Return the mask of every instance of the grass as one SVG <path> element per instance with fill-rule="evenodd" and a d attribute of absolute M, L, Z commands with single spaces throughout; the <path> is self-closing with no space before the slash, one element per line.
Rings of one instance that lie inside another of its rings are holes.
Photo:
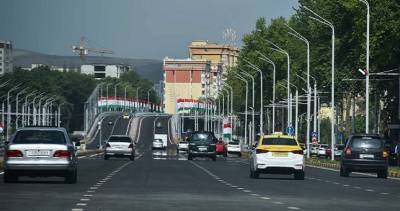
<path fill-rule="evenodd" d="M 329 159 L 323 159 L 313 158 L 309 158 L 311 159 L 307 159 L 306 162 L 312 165 L 325 164 L 335 164 L 340 165 L 340 161 L 336 160 L 333 161 Z M 400 167 L 389 166 L 389 172 L 400 173 Z"/>

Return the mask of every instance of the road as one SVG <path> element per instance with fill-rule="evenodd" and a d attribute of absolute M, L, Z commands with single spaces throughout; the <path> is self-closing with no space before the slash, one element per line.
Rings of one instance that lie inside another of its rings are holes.
<path fill-rule="evenodd" d="M 121 158 L 112 158 L 106 161 L 99 155 L 79 158 L 79 175 L 77 184 L 64 184 L 60 178 L 23 178 L 21 182 L 9 184 L 0 183 L 0 210 L 113 210 L 269 210 L 399 210 L 400 204 L 400 181 L 392 179 L 379 179 L 365 175 L 353 174 L 348 178 L 341 178 L 336 171 L 307 167 L 306 172 L 306 179 L 302 181 L 293 180 L 292 176 L 270 175 L 261 175 L 261 179 L 250 179 L 248 173 L 248 164 L 245 159 L 232 157 L 226 159 L 221 157 L 215 162 L 205 159 L 196 159 L 192 161 L 188 161 L 185 154 L 177 154 L 176 145 L 170 144 L 166 151 L 151 151 L 151 143 L 153 132 L 153 125 L 155 117 L 143 117 L 137 147 L 137 159 L 133 161 Z M 114 129 L 113 133 L 125 132 L 127 124 L 122 122 L 114 124 L 119 129 Z M 168 117 L 159 117 L 162 122 L 168 124 Z M 164 127 L 163 132 L 168 133 L 168 127 Z"/>

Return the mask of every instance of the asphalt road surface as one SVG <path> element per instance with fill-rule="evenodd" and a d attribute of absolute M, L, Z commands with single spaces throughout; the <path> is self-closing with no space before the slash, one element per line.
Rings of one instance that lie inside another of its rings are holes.
<path fill-rule="evenodd" d="M 112 158 L 106 161 L 101 155 L 80 158 L 78 184 L 64 184 L 62 179 L 56 178 L 24 178 L 18 183 L 5 184 L 0 181 L 0 210 L 102 210 L 258 210 L 400 210 L 400 180 L 390 179 L 378 179 L 369 175 L 353 174 L 348 178 L 342 178 L 337 171 L 307 167 L 306 172 L 306 179 L 302 181 L 293 180 L 292 176 L 270 175 L 261 175 L 260 179 L 250 179 L 248 162 L 244 159 L 232 157 L 226 158 L 219 157 L 216 162 L 206 159 L 196 159 L 188 162 L 184 153 L 177 153 L 175 145 L 170 144 L 165 151 L 152 151 L 151 146 L 155 117 L 143 117 L 136 152 L 138 158 L 134 161 L 122 158 Z M 159 119 L 168 125 L 168 117 L 160 117 Z M 163 131 L 168 133 L 168 127 L 164 127 Z M 123 129 L 113 129 L 121 132 Z"/>

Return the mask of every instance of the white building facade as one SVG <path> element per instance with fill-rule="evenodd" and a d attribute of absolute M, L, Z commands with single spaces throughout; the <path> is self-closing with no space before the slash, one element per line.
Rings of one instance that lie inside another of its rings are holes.
<path fill-rule="evenodd" d="M 87 64 L 81 66 L 81 72 L 82 74 L 93 75 L 95 79 L 100 79 L 108 77 L 116 78 L 120 78 L 121 74 L 122 74 L 131 70 L 133 69 L 129 66 L 125 65 L 115 65 L 95 64 Z"/>
<path fill-rule="evenodd" d="M 0 40 L 0 75 L 2 75 L 5 73 L 12 72 L 13 70 L 13 47 L 11 41 L 8 41 Z"/>

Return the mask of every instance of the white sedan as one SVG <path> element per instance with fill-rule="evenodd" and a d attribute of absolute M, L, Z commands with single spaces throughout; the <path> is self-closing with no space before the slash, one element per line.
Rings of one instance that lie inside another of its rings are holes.
<path fill-rule="evenodd" d="M 304 158 L 303 151 L 296 139 L 292 136 L 283 135 L 282 133 L 275 133 L 272 135 L 268 135 L 261 138 L 256 149 L 252 153 L 250 160 L 250 178 L 258 178 L 260 173 L 283 174 L 294 174 L 294 178 L 297 180 L 304 180 L 305 173 L 304 172 Z"/>

